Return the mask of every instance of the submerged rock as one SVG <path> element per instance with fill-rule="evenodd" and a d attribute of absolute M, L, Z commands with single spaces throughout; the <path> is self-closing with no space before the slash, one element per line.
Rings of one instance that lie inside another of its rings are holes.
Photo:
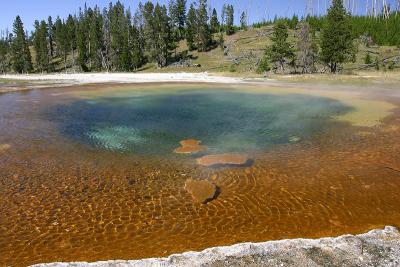
<path fill-rule="evenodd" d="M 202 142 L 194 139 L 187 139 L 189 140 L 184 140 L 180 142 L 181 145 L 182 146 L 174 150 L 175 153 L 182 154 L 194 154 L 205 151 L 209 148 L 206 146 L 200 145 L 201 143 Z"/>
<path fill-rule="evenodd" d="M 201 142 L 201 141 L 194 139 L 186 139 L 188 140 L 183 140 L 180 142 L 181 146 L 185 147 L 196 146 L 202 143 Z"/>
<path fill-rule="evenodd" d="M 196 202 L 200 203 L 205 204 L 215 198 L 217 193 L 217 186 L 214 184 L 206 180 L 198 180 L 188 179 L 185 183 L 185 190 L 187 190 L 191 195 Z"/>
<path fill-rule="evenodd" d="M 210 248 L 200 252 L 189 252 L 173 255 L 167 258 L 156 258 L 140 260 L 126 261 L 106 261 L 94 263 L 79 262 L 75 263 L 54 263 L 35 265 L 37 267 L 105 267 L 109 266 L 142 267 L 153 267 L 157 266 L 172 267 L 176 267 L 191 266 L 195 267 L 206 266 L 212 267 L 245 266 L 261 267 L 262 266 L 308 266 L 312 267 L 329 266 L 400 266 L 400 233 L 396 228 L 387 226 L 384 230 L 374 230 L 368 233 L 359 235 L 347 235 L 335 238 L 307 239 L 297 239 L 277 241 L 273 241 L 262 243 L 246 243 L 223 247 Z"/>
<path fill-rule="evenodd" d="M 202 166 L 208 167 L 221 166 L 231 165 L 232 166 L 243 166 L 249 163 L 250 160 L 247 155 L 239 154 L 217 154 L 213 155 L 208 155 L 197 159 L 197 163 Z"/>
<path fill-rule="evenodd" d="M 0 144 L 0 153 L 4 152 L 10 149 L 11 147 L 11 145 L 7 144 Z"/>
<path fill-rule="evenodd" d="M 301 141 L 301 137 L 296 136 L 293 136 L 289 137 L 289 142 L 292 143 L 296 143 Z"/>

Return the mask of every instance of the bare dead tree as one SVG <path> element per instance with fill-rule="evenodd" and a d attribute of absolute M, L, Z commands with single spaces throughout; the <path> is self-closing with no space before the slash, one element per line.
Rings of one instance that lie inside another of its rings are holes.
<path fill-rule="evenodd" d="M 308 22 L 304 20 L 300 24 L 300 30 L 298 36 L 297 48 L 299 52 L 298 59 L 298 66 L 302 68 L 302 73 L 310 73 L 315 71 L 315 63 L 317 58 L 318 50 L 317 44 L 312 33 L 311 27 Z"/>

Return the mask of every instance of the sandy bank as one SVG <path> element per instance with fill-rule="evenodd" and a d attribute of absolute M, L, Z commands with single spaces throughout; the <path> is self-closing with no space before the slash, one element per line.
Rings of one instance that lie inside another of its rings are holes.
<path fill-rule="evenodd" d="M 147 266 L 151 267 L 160 266 L 166 267 L 173 266 L 248 266 L 364 266 L 400 266 L 400 234 L 396 228 L 392 227 L 387 227 L 382 230 L 375 230 L 365 234 L 357 235 L 347 235 L 335 238 L 309 239 L 298 239 L 266 242 L 264 243 L 246 243 L 224 247 L 219 247 L 207 249 L 201 252 L 190 252 L 173 255 L 167 258 L 138 260 L 134 261 L 108 261 L 92 263 L 81 262 L 73 263 L 57 263 L 34 265 L 38 267 L 79 267 L 88 266 L 95 267 L 118 266 Z"/>
<path fill-rule="evenodd" d="M 79 84 L 102 83 L 135 83 L 158 82 L 199 82 L 222 83 L 237 83 L 242 81 L 241 79 L 232 77 L 212 76 L 207 73 L 87 73 L 67 74 L 58 74 L 46 74 L 12 75 L 14 74 L 0 76 L 0 83 L 2 79 L 24 81 L 57 81 L 66 84 Z"/>

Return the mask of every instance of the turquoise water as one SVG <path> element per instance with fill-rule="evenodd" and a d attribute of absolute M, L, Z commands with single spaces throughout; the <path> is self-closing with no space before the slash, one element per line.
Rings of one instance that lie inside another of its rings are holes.
<path fill-rule="evenodd" d="M 348 112 L 350 108 L 338 101 L 332 99 L 293 94 L 289 95 L 279 95 L 246 93 L 239 90 L 222 89 L 208 90 L 199 89 L 161 90 L 156 91 L 135 89 L 105 92 L 86 99 L 80 99 L 64 105 L 59 105 L 46 112 L 47 116 L 57 121 L 58 128 L 62 134 L 77 141 L 103 149 L 119 152 L 146 153 L 171 153 L 179 145 L 179 141 L 192 138 L 201 140 L 203 144 L 208 146 L 212 152 L 242 152 L 263 149 L 275 144 L 301 142 L 329 130 L 337 124 L 331 117 Z"/>

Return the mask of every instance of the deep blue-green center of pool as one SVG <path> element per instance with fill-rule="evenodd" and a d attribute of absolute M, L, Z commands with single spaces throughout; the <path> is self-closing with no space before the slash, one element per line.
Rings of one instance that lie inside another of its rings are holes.
<path fill-rule="evenodd" d="M 141 153 L 172 153 L 173 149 L 179 146 L 179 141 L 186 139 L 194 139 L 201 140 L 203 144 L 208 146 L 210 150 L 216 153 L 227 152 L 242 152 L 265 149 L 272 145 L 299 142 L 323 133 L 338 124 L 333 117 L 347 112 L 351 109 L 338 101 L 332 99 L 295 94 L 283 95 L 276 95 L 265 93 L 250 93 L 238 90 L 224 89 L 192 89 L 150 92 L 151 90 L 134 90 L 112 91 L 84 99 L 80 99 L 64 105 L 59 105 L 46 114 L 52 117 L 57 116 L 63 118 L 57 122 L 59 130 L 65 135 L 76 140 L 99 148 L 118 152 Z"/>

